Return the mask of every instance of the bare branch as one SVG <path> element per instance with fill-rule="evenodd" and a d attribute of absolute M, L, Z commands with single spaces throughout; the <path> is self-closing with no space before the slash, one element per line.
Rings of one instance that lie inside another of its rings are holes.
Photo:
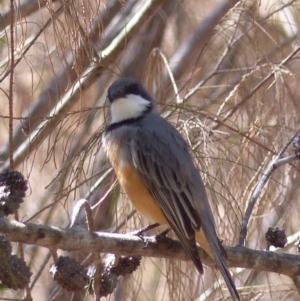
<path fill-rule="evenodd" d="M 123 49 L 123 44 L 128 42 L 139 29 L 139 25 L 153 13 L 165 0 L 149 1 L 145 2 L 138 12 L 133 15 L 127 25 L 103 51 L 101 51 L 101 66 L 92 66 L 86 69 L 79 79 L 75 83 L 65 94 L 60 101 L 52 110 L 49 115 L 54 117 L 41 123 L 34 133 L 32 133 L 16 151 L 14 154 L 14 163 L 16 166 L 19 164 L 48 136 L 62 119 L 64 119 L 66 113 L 77 101 L 76 97 L 82 90 L 86 89 L 104 72 L 111 61 L 114 61 L 119 54 Z M 8 160 L 1 167 L 2 171 L 7 169 L 11 166 Z"/>
<path fill-rule="evenodd" d="M 45 6 L 47 2 L 46 0 L 29 0 L 23 3 L 22 3 L 17 6 L 18 18 L 24 18 L 35 12 Z M 4 30 L 8 25 L 10 25 L 11 14 L 13 14 L 13 10 L 10 10 L 5 13 L 1 15 L 0 24 L 0 31 Z M 56 0 L 52 0 L 53 3 Z"/>
<path fill-rule="evenodd" d="M 177 51 L 173 56 L 170 63 L 173 74 L 176 79 L 180 78 L 183 72 L 187 67 L 195 65 L 195 61 L 190 58 L 197 58 L 199 53 L 199 49 L 203 49 L 207 42 L 211 37 L 214 29 L 221 20 L 228 12 L 238 1 L 234 0 L 223 0 L 216 6 L 206 18 L 206 19 L 199 24 L 192 34 L 187 40 Z"/>
<path fill-rule="evenodd" d="M 247 234 L 247 227 L 252 211 L 257 200 L 265 185 L 269 179 L 272 173 L 276 170 L 279 165 L 278 165 L 278 161 L 280 161 L 281 157 L 286 150 L 287 148 L 299 134 L 300 130 L 299 130 L 284 146 L 270 163 L 266 170 L 263 173 L 263 175 L 261 179 L 257 184 L 253 191 L 242 221 L 240 235 L 238 244 L 243 246 L 245 238 Z M 290 159 L 290 157 L 289 157 L 287 161 L 288 163 Z M 281 161 L 280 165 L 282 165 Z"/>
<path fill-rule="evenodd" d="M 14 1 L 11 0 L 11 4 L 10 9 L 11 13 L 10 28 L 10 64 L 11 72 L 9 82 L 10 80 L 9 87 L 9 158 L 11 169 L 13 169 L 13 105 L 14 77 L 15 58 L 14 49 L 15 47 L 14 32 L 15 14 Z"/>
<path fill-rule="evenodd" d="M 223 122 L 224 122 L 238 110 L 245 103 L 261 88 L 272 78 L 273 78 L 277 70 L 283 66 L 293 58 L 300 50 L 300 46 L 299 46 L 289 54 L 286 58 L 282 60 L 278 66 L 274 67 L 270 73 L 265 77 L 252 89 L 250 93 L 249 93 L 244 97 L 235 105 L 227 112 L 223 120 Z M 218 125 L 213 128 L 215 129 L 219 126 Z M 234 92 L 235 88 L 231 91 Z M 230 97 L 230 93 L 229 96 L 227 97 Z"/>
<path fill-rule="evenodd" d="M 141 238 L 126 234 L 119 234 L 99 232 L 89 232 L 82 228 L 71 228 L 65 229 L 57 227 L 16 222 L 16 221 L 0 218 L 0 227 L 1 233 L 5 234 L 10 241 L 32 244 L 53 249 L 54 248 L 71 251 L 98 252 L 137 256 L 141 256 L 161 258 L 169 258 L 181 260 L 189 260 L 189 256 L 184 251 L 181 246 L 180 242 L 165 238 L 155 237 L 145 237 Z M 239 267 L 282 274 L 289 276 L 300 275 L 300 256 L 266 251 L 259 251 L 240 246 L 236 247 L 225 247 L 228 257 L 228 267 Z M 210 266 L 215 267 L 213 260 L 199 247 L 200 256 L 204 263 Z"/>
<path fill-rule="evenodd" d="M 16 149 L 22 144 L 27 137 L 39 124 L 43 120 L 40 118 L 35 118 L 33 117 L 47 116 L 51 110 L 59 100 L 62 92 L 66 90 L 70 84 L 74 82 L 77 77 L 78 79 L 78 74 L 73 67 L 77 58 L 73 56 L 72 50 L 65 54 L 66 66 L 62 67 L 53 78 L 53 79 L 49 81 L 45 88 L 24 113 L 24 119 L 16 125 L 14 129 L 13 144 Z M 120 8 L 118 1 L 111 1 L 107 6 L 106 10 L 100 11 L 94 22 L 92 30 L 89 33 L 88 39 L 94 41 L 100 34 L 101 29 L 100 27 L 101 23 L 105 28 Z M 21 56 L 17 61 L 15 65 L 21 61 L 27 52 L 35 42 L 37 39 L 52 22 L 55 16 L 57 16 L 62 12 L 64 7 L 60 6 L 41 28 L 34 38 L 23 52 Z M 0 156 L 2 160 L 6 160 L 8 156 L 8 145 L 2 145 L 0 152 Z M 85 55 L 81 65 L 85 68 L 91 64 L 89 57 Z M 102 44 L 104 48 L 111 42 L 112 36 L 110 36 L 103 39 Z M 85 46 L 83 42 L 78 52 L 81 53 Z M 1 78 L 5 78 L 10 71 L 9 68 Z"/>
<path fill-rule="evenodd" d="M 79 200 L 78 200 L 73 210 L 72 217 L 70 225 L 70 227 L 74 226 L 75 223 L 79 216 L 79 214 L 83 207 L 85 209 L 88 227 L 88 228 L 90 231 L 94 231 L 94 224 L 92 215 L 92 211 L 91 207 L 89 203 L 86 199 L 81 199 Z"/>

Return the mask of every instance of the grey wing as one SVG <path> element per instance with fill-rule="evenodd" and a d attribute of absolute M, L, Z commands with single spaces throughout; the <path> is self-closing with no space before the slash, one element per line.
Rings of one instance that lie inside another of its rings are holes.
<path fill-rule="evenodd" d="M 230 292 L 234 300 L 240 300 L 240 298 L 223 257 L 227 256 L 225 251 L 216 234 L 213 216 L 208 201 L 204 185 L 199 173 L 194 164 L 187 145 L 179 133 L 169 124 L 165 120 L 156 120 L 158 124 L 154 126 L 144 126 L 142 130 L 137 130 L 134 137 L 131 142 L 131 149 L 132 161 L 150 192 L 160 207 L 171 227 L 181 242 L 184 249 L 190 256 L 199 272 L 203 274 L 203 269 L 196 246 L 195 239 L 195 232 L 202 228 L 211 249 L 214 258 L 222 274 Z"/>
<path fill-rule="evenodd" d="M 132 160 L 135 167 L 139 172 L 145 184 L 160 207 L 171 227 L 181 242 L 185 250 L 189 254 L 200 273 L 203 273 L 203 268 L 197 250 L 195 239 L 195 232 L 200 229 L 201 225 L 200 217 L 194 203 L 191 183 L 201 179 L 194 165 L 186 143 L 177 131 L 171 125 L 167 124 L 165 128 L 158 132 L 149 130 L 137 131 L 132 147 Z M 196 173 L 198 175 L 196 179 L 193 179 Z"/>

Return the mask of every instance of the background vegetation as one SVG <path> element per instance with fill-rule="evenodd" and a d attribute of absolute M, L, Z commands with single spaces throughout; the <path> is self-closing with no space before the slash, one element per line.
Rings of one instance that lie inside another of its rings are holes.
<path fill-rule="evenodd" d="M 299 129 L 300 120 L 300 73 L 298 32 L 300 16 L 299 1 L 262 0 L 258 1 L 210 0 L 197 1 L 191 0 L 121 1 L 87 0 L 61 1 L 27 0 L 5 1 L 0 2 L 0 100 L 0 172 L 10 167 L 22 171 L 30 186 L 25 201 L 18 213 L 19 221 L 68 227 L 71 209 L 79 199 L 86 198 L 93 205 L 94 229 L 122 233 L 133 231 L 149 224 L 134 211 L 117 184 L 101 148 L 101 135 L 109 119 L 105 101 L 107 88 L 117 77 L 130 76 L 141 79 L 158 101 L 158 110 L 185 136 L 192 148 L 208 191 L 219 234 L 225 245 L 237 245 L 243 216 L 252 192 L 272 158 L 293 136 Z M 200 278 L 191 262 L 149 258 L 144 257 L 140 268 L 133 274 L 120 279 L 117 289 L 107 300 L 215 300 L 225 300 L 228 293 L 224 287 L 209 291 L 220 276 L 217 271 L 207 268 L 204 276 Z M 245 245 L 251 248 L 261 250 L 266 248 L 265 233 L 269 227 L 277 226 L 285 229 L 290 238 L 284 252 L 296 254 L 294 245 L 299 229 L 299 163 L 295 161 L 278 167 L 261 192 L 251 215 Z M 24 244 L 23 248 L 25 260 L 33 273 L 29 287 L 23 291 L 1 290 L 0 300 L 7 298 L 22 299 L 24 295 L 35 300 L 84 300 L 83 295 L 63 291 L 52 279 L 48 269 L 52 261 L 48 249 Z M 282 275 L 238 268 L 232 270 L 243 300 L 297 300 L 299 296 L 292 279 Z M 74 252 L 69 255 L 81 261 L 87 254 Z M 293 154 L 293 149 L 289 147 L 285 155 Z M 18 245 L 14 244 L 14 252 L 19 253 Z M 82 213 L 82 227 L 86 216 Z"/>

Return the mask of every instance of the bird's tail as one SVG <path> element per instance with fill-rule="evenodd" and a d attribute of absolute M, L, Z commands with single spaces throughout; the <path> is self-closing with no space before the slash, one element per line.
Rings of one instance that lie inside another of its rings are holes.
<path fill-rule="evenodd" d="M 214 259 L 222 275 L 230 293 L 234 301 L 240 301 L 240 298 L 238 293 L 234 282 L 227 267 L 223 257 L 218 251 L 218 253 L 214 252 Z"/>
<path fill-rule="evenodd" d="M 196 239 L 197 241 L 204 250 L 216 263 L 222 275 L 230 293 L 234 301 L 240 301 L 240 298 L 233 280 L 227 267 L 225 262 L 224 257 L 228 257 L 225 250 L 219 241 L 216 235 L 217 234 L 210 233 L 212 234 L 208 241 L 201 228 L 200 231 L 198 231 L 196 235 Z"/>

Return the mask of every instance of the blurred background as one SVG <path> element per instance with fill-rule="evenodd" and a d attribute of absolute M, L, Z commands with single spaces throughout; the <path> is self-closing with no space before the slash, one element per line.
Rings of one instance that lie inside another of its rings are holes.
<path fill-rule="evenodd" d="M 127 233 L 145 226 L 149 223 L 137 214 L 118 185 L 103 152 L 100 136 L 109 122 L 109 112 L 105 101 L 107 88 L 117 78 L 127 76 L 139 78 L 155 98 L 159 112 L 176 126 L 189 143 L 204 180 L 216 221 L 218 234 L 225 245 L 237 245 L 242 217 L 253 190 L 272 158 L 292 137 L 299 129 L 300 122 L 300 80 L 299 39 L 300 1 L 274 0 L 243 1 L 225 0 L 158 0 L 154 1 L 54 0 L 2 0 L 0 6 L 0 172 L 11 167 L 23 173 L 29 185 L 25 202 L 19 211 L 19 221 L 67 227 L 73 206 L 80 198 L 86 198 L 93 205 L 98 204 L 93 211 L 96 229 L 111 232 Z M 230 300 L 226 286 L 218 286 L 219 272 L 206 267 L 204 276 L 200 278 L 192 263 L 143 257 L 141 266 L 135 273 L 120 279 L 116 290 L 104 300 Z M 269 227 L 285 228 L 289 237 L 300 231 L 299 212 L 299 162 L 281 166 L 275 171 L 260 195 L 251 217 L 245 246 L 261 250 L 266 248 L 265 233 Z M 298 300 L 299 296 L 291 279 L 282 275 L 238 269 L 232 269 L 242 300 Z M 61 289 L 51 278 L 49 267 L 52 262 L 47 249 L 24 244 L 25 259 L 33 273 L 27 293 L 35 300 L 84 300 L 84 294 L 74 294 Z M 7 298 L 22 299 L 24 291 L 1 290 L 0 299 Z M 81 252 L 67 254 L 80 261 L 88 255 Z M 296 253 L 292 239 L 283 252 Z M 9 144 L 10 119 L 13 126 L 13 135 Z M 82 226 L 85 227 L 85 215 L 82 213 Z M 285 154 L 293 154 L 291 146 Z"/>

